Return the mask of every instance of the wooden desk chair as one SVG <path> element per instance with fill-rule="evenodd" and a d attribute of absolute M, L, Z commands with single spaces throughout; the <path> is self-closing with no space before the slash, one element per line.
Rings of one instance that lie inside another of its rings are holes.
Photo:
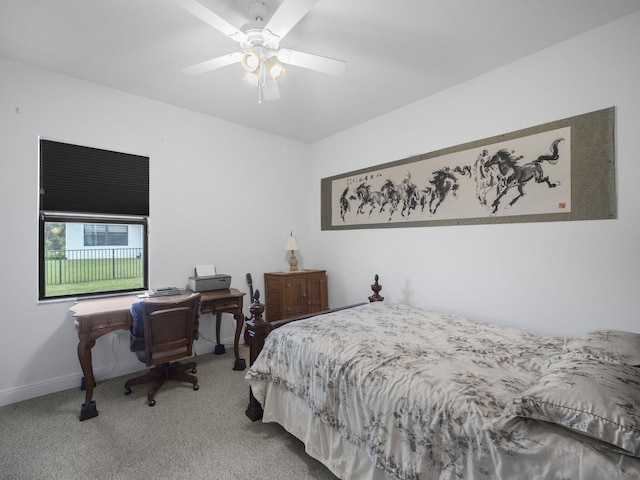
<path fill-rule="evenodd" d="M 125 394 L 131 394 L 131 386 L 143 384 L 148 384 L 148 405 L 153 407 L 156 403 L 154 397 L 165 381 L 170 380 L 191 383 L 194 391 L 199 389 L 197 377 L 186 372 L 196 373 L 196 362 L 181 363 L 174 360 L 192 356 L 193 341 L 197 336 L 200 301 L 200 294 L 196 293 L 187 298 L 174 301 L 144 301 L 133 304 L 130 310 L 134 319 L 131 335 L 130 347 L 137 357 L 149 367 L 154 367 L 141 376 L 127 380 L 124 386 Z"/>

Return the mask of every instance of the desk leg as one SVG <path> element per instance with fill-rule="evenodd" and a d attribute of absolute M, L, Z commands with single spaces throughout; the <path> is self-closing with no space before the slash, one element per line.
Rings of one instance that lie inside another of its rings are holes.
<path fill-rule="evenodd" d="M 234 343 L 235 362 L 233 370 L 242 371 L 246 369 L 246 364 L 245 360 L 240 358 L 239 353 L 239 341 L 241 334 L 244 322 L 244 316 L 241 310 L 239 313 L 234 314 L 234 318 L 236 321 L 236 329 Z"/>
<path fill-rule="evenodd" d="M 95 379 L 92 366 L 92 359 L 91 350 L 95 344 L 95 340 L 86 341 L 81 340 L 78 345 L 78 356 L 84 376 L 85 386 L 85 403 L 81 406 L 81 410 L 79 419 L 82 421 L 98 416 L 98 412 L 96 406 L 96 402 L 92 400 L 93 390 L 96 385 Z"/>
<path fill-rule="evenodd" d="M 214 349 L 214 355 L 220 355 L 226 353 L 225 345 L 221 344 L 220 333 L 221 325 L 221 321 L 222 313 L 216 313 L 216 345 Z"/>

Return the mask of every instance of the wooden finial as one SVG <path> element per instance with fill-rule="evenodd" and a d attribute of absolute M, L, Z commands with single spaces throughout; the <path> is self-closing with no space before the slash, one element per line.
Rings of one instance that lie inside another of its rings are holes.
<path fill-rule="evenodd" d="M 379 293 L 381 291 L 382 287 L 378 282 L 379 279 L 378 274 L 375 274 L 374 279 L 374 284 L 371 285 L 371 289 L 374 293 L 373 295 L 368 297 L 369 301 L 372 302 L 380 302 L 384 301 L 384 297 L 380 296 Z"/>

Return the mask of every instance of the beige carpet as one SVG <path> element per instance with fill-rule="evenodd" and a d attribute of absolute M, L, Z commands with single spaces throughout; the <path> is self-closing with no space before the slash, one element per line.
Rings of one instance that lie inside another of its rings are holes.
<path fill-rule="evenodd" d="M 227 353 L 219 356 L 209 354 L 196 357 L 200 389 L 194 392 L 190 386 L 177 383 L 165 384 L 156 396 L 157 406 L 147 407 L 145 386 L 133 387 L 131 396 L 123 395 L 123 383 L 130 375 L 101 382 L 93 393 L 100 416 L 81 422 L 77 418 L 85 395 L 79 388 L 45 396 L 0 408 L 0 478 L 5 480 L 146 479 L 265 479 L 291 480 L 308 479 L 336 480 L 327 468 L 304 453 L 304 445 L 277 425 L 250 421 L 244 414 L 248 401 L 248 386 L 244 380 L 244 372 L 232 371 L 234 357 L 231 348 L 227 348 Z M 249 359 L 248 348 L 242 347 L 242 358 Z"/>

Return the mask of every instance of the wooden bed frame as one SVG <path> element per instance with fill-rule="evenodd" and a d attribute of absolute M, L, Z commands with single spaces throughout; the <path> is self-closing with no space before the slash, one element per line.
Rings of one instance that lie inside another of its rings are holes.
<path fill-rule="evenodd" d="M 266 306 L 260 302 L 260 294 L 257 289 L 253 295 L 250 307 L 251 317 L 245 320 L 246 330 L 249 339 L 250 351 L 250 366 L 252 365 L 263 348 L 266 337 L 271 331 L 289 323 L 319 315 L 343 310 L 366 304 L 365 302 L 335 308 L 313 313 L 270 322 L 263 319 L 263 314 Z M 261 405 L 254 397 L 250 389 L 250 394 L 249 403 L 245 413 L 252 421 L 257 421 L 263 417 L 263 410 Z M 379 279 L 377 273 L 374 277 L 374 283 L 371 285 L 372 295 L 368 297 L 369 302 L 379 302 L 384 301 L 384 297 L 378 295 L 382 288 L 378 281 Z"/>

